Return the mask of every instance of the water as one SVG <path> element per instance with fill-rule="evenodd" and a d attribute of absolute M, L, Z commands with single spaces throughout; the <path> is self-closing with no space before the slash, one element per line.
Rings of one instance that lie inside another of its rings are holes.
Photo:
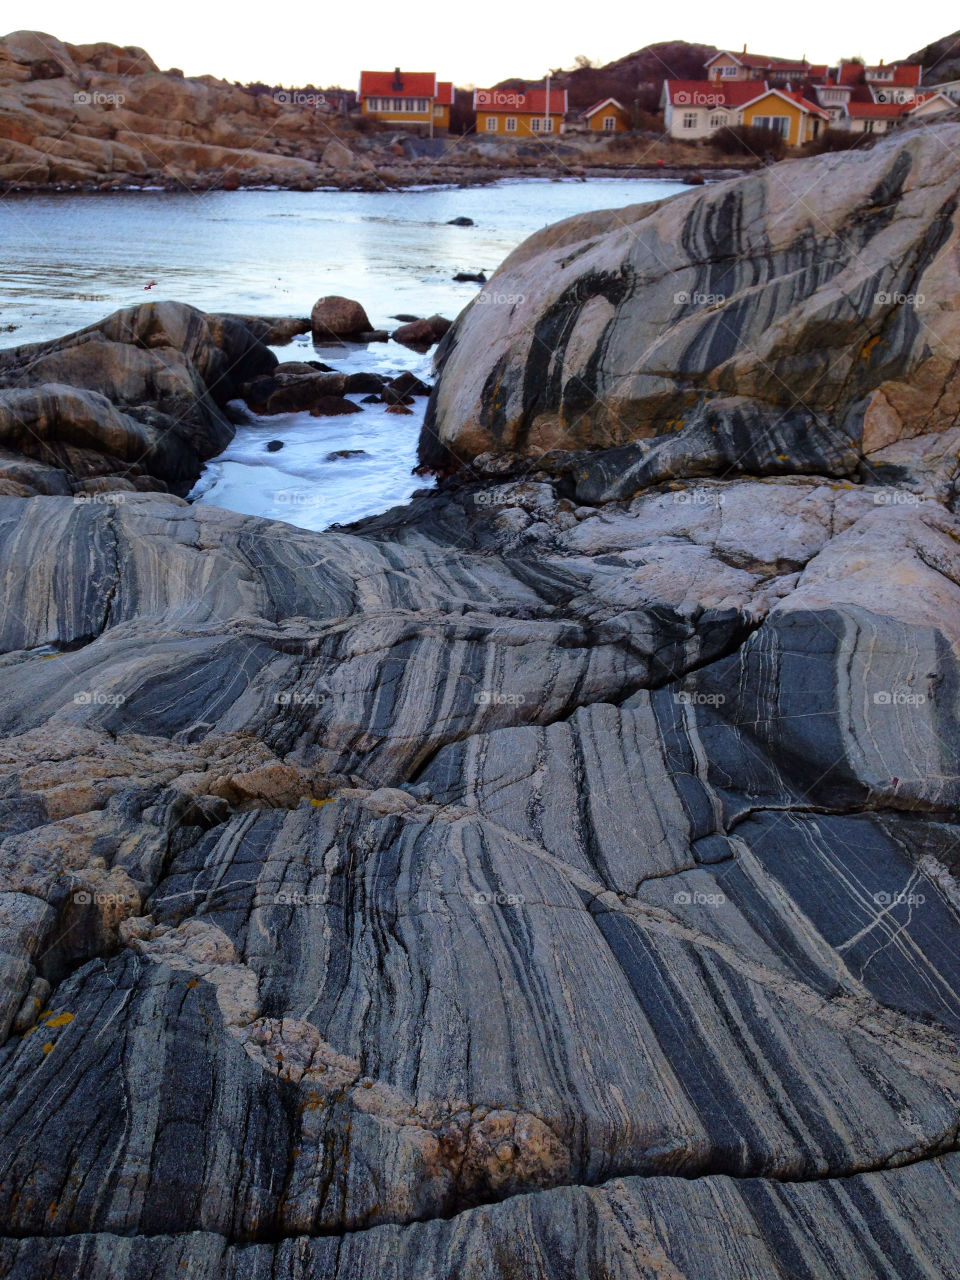
<path fill-rule="evenodd" d="M 490 273 L 528 234 L 571 214 L 658 199 L 684 188 L 664 180 L 525 181 L 473 189 L 429 189 L 383 193 L 255 191 L 201 193 L 131 192 L 107 194 L 9 197 L 0 203 L 0 327 L 7 344 L 45 340 L 89 324 L 116 309 L 150 299 L 173 298 L 209 311 L 307 315 L 318 296 L 335 293 L 361 300 L 375 328 L 393 329 L 396 313 L 457 315 L 479 287 L 451 280 L 459 271 Z M 388 415 L 381 406 L 364 406 L 363 414 L 319 420 L 302 413 L 254 420 L 239 429 L 229 448 L 208 466 L 194 494 L 200 500 L 314 529 L 367 515 L 402 501 L 425 482 L 411 476 L 425 401 L 417 399 L 412 417 Z M 338 369 L 395 373 L 407 367 L 426 377 L 431 361 L 394 344 L 319 350 L 305 339 L 276 351 L 281 360 L 319 358 Z M 327 461 L 329 452 L 363 448 L 365 456 Z M 462 214 L 475 220 L 473 227 L 452 227 L 447 221 Z M 271 438 L 285 441 L 281 452 L 265 451 Z"/>

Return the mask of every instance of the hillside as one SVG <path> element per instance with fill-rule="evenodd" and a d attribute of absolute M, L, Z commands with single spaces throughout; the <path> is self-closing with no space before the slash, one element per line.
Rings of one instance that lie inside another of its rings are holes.
<path fill-rule="evenodd" d="M 960 30 L 930 44 L 910 56 L 908 61 L 921 64 L 924 69 L 923 82 L 933 84 L 960 78 Z"/>

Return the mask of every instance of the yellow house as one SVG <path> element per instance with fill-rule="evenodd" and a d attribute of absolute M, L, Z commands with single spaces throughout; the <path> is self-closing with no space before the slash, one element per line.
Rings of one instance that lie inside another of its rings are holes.
<path fill-rule="evenodd" d="M 450 123 L 450 111 L 454 101 L 454 88 L 452 82 L 437 82 L 437 96 L 433 105 L 434 128 L 448 130 Z"/>
<path fill-rule="evenodd" d="M 628 131 L 631 127 L 630 112 L 615 99 L 611 97 L 598 102 L 583 112 L 581 117 L 591 131 L 609 132 Z"/>
<path fill-rule="evenodd" d="M 444 85 L 448 91 L 444 96 L 439 93 L 439 86 L 435 72 L 404 72 L 398 67 L 392 72 L 362 71 L 360 80 L 359 97 L 362 115 L 380 120 L 386 123 L 406 126 L 445 127 L 449 126 L 449 108 L 452 101 L 452 84 Z M 437 116 L 436 109 L 439 105 L 441 112 Z"/>
<path fill-rule="evenodd" d="M 765 89 L 755 98 L 743 104 L 740 110 L 740 122 L 747 126 L 771 129 L 780 133 L 788 146 L 799 146 L 817 137 L 830 119 L 829 114 L 805 98 L 800 93 L 776 89 Z"/>
<path fill-rule="evenodd" d="M 476 112 L 476 131 L 478 135 L 510 137 L 542 137 L 562 133 L 567 109 L 567 91 L 547 88 L 525 89 L 527 90 L 477 89 L 474 93 L 474 108 Z"/>

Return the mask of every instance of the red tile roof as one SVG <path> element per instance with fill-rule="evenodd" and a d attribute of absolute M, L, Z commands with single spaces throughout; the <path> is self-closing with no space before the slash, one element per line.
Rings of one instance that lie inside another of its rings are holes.
<path fill-rule="evenodd" d="M 476 89 L 474 93 L 474 108 L 489 113 L 509 113 L 545 115 L 547 111 L 547 92 L 543 87 L 523 90 L 493 89 Z M 549 95 L 549 115 L 564 114 L 568 111 L 566 90 L 551 89 Z"/>
<path fill-rule="evenodd" d="M 767 91 L 766 81 L 720 81 L 664 80 L 664 86 L 672 106 L 738 107 Z"/>
<path fill-rule="evenodd" d="M 454 101 L 454 88 L 452 82 L 437 82 L 437 88 L 436 103 L 439 105 L 453 105 Z"/>
<path fill-rule="evenodd" d="M 896 118 L 902 116 L 908 108 L 905 104 L 893 103 L 878 103 L 852 102 L 847 105 L 846 112 L 850 118 Z"/>
<path fill-rule="evenodd" d="M 889 64 L 884 67 L 865 67 L 866 80 L 881 83 L 905 86 L 910 85 L 917 85 L 921 84 L 922 66 L 914 64 Z M 886 78 L 880 81 L 876 81 L 876 73 L 890 70 L 892 65 L 894 72 L 892 80 Z"/>
<path fill-rule="evenodd" d="M 408 72 L 400 71 L 398 80 L 396 71 L 361 71 L 359 97 L 409 97 L 433 99 L 436 95 L 437 85 L 436 74 L 432 72 Z M 401 88 L 396 87 L 397 83 L 402 84 Z"/>

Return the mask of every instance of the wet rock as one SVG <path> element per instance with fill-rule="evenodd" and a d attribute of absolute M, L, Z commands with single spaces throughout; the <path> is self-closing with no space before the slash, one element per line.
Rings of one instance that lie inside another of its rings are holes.
<path fill-rule="evenodd" d="M 435 342 L 437 338 L 430 323 L 424 319 L 419 319 L 411 323 L 403 325 L 394 331 L 392 335 L 394 341 L 419 350 L 425 350 Z"/>
<path fill-rule="evenodd" d="M 277 440 L 269 440 L 266 445 L 267 452 L 276 452 L 284 448 L 283 441 Z"/>
<path fill-rule="evenodd" d="M 447 225 L 465 227 L 474 225 L 474 221 L 468 217 L 462 215 L 448 221 Z"/>
<path fill-rule="evenodd" d="M 361 449 L 343 449 L 330 452 L 326 456 L 326 461 L 334 461 L 338 459 L 355 457 L 360 456 L 367 456 L 366 450 Z"/>
<path fill-rule="evenodd" d="M 482 284 L 486 284 L 487 278 L 483 272 L 478 273 L 458 272 L 453 278 L 455 282 L 474 282 Z"/>
<path fill-rule="evenodd" d="M 328 296 L 319 299 L 314 305 L 311 314 L 312 331 L 315 339 L 346 338 L 356 338 L 361 334 L 369 334 L 372 327 L 364 309 L 358 302 L 339 296 Z"/>
<path fill-rule="evenodd" d="M 345 398 L 335 395 L 324 395 L 317 398 L 312 404 L 309 411 L 311 416 L 318 417 L 348 415 L 363 412 L 361 406 Z"/>

